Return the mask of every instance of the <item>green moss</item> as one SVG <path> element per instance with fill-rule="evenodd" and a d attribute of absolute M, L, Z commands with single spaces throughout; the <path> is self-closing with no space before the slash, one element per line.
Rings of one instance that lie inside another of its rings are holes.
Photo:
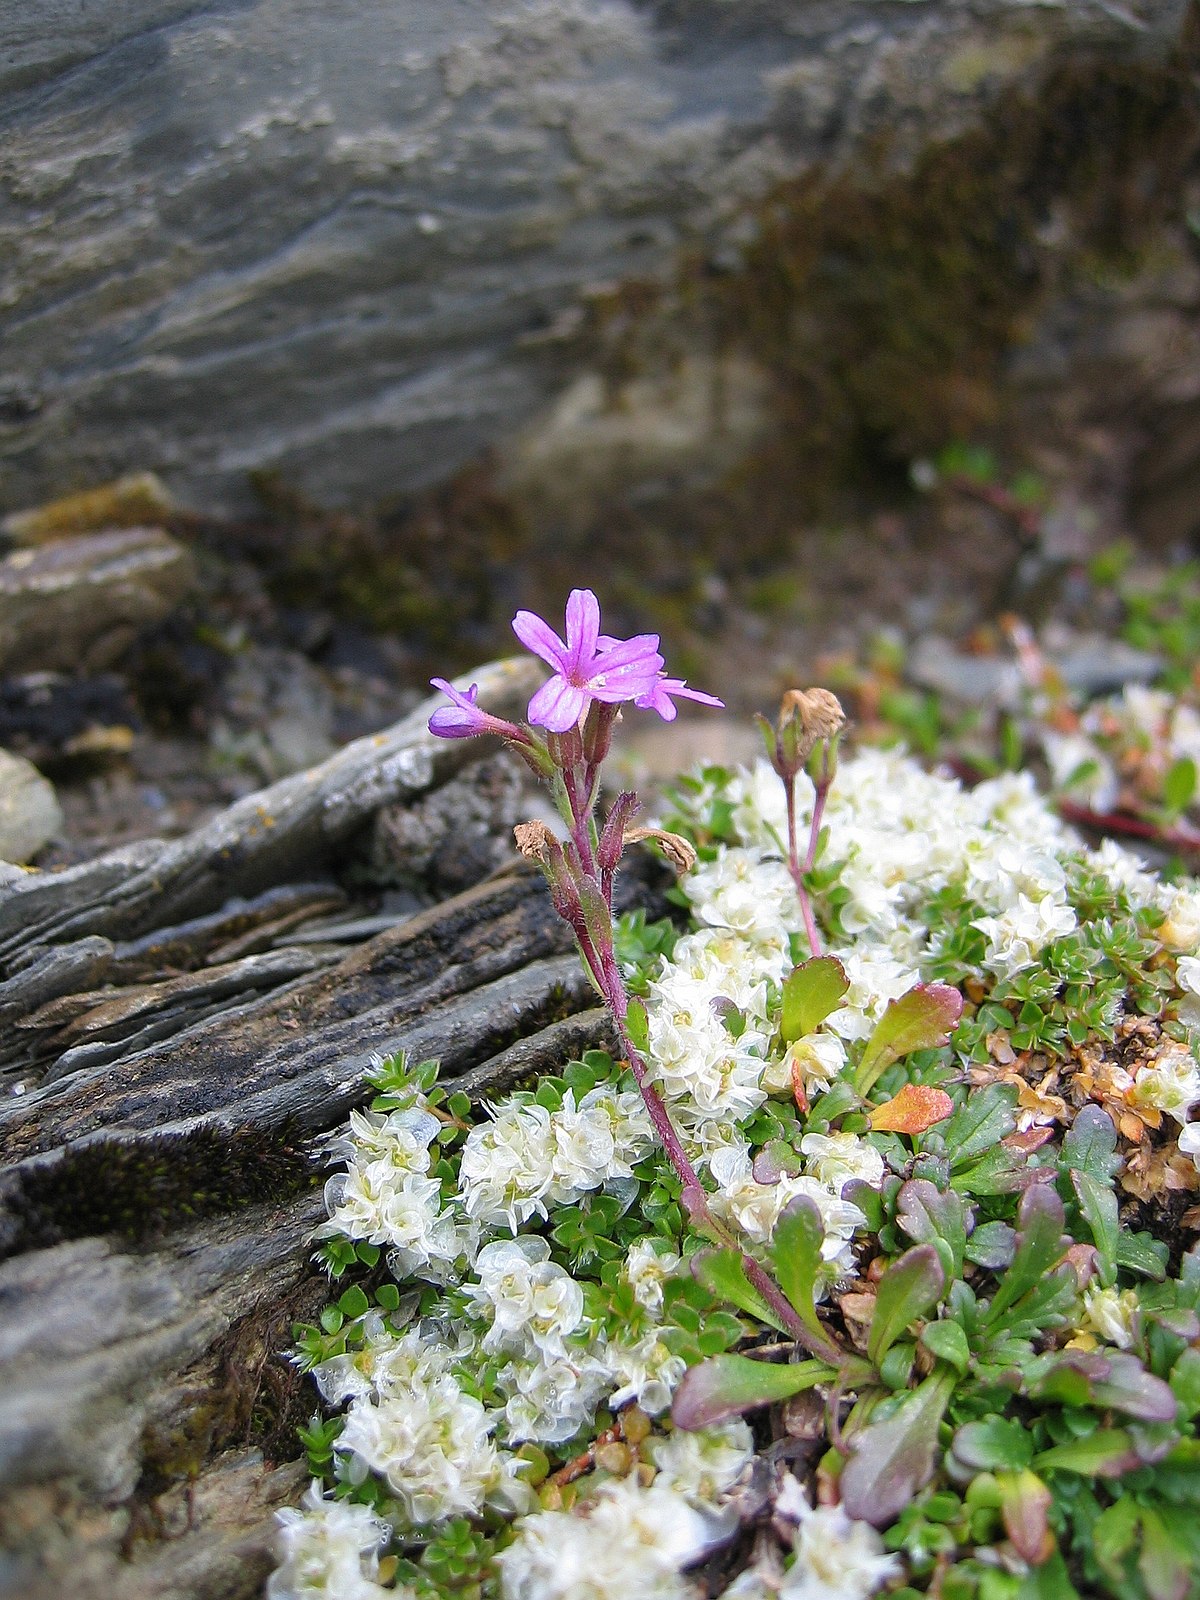
<path fill-rule="evenodd" d="M 198 1220 L 258 1203 L 283 1201 L 314 1183 L 312 1163 L 297 1139 L 286 1129 L 270 1135 L 255 1129 L 204 1129 L 188 1134 L 161 1134 L 139 1139 L 106 1138 L 71 1148 L 60 1161 L 17 1172 L 5 1201 L 15 1227 L 6 1243 L 10 1252 L 48 1246 L 68 1239 L 109 1234 L 137 1243 Z"/>
<path fill-rule="evenodd" d="M 746 348 L 774 378 L 782 425 L 776 443 L 754 475 L 776 474 L 797 488 L 810 508 L 849 484 L 885 477 L 889 466 L 955 439 L 995 429 L 1007 420 L 1002 361 L 1048 296 L 1081 282 L 1130 275 L 1157 245 L 1164 226 L 1182 222 L 1184 180 L 1200 137 L 1195 86 L 1183 67 L 1101 58 L 1071 60 L 1051 70 L 1035 92 L 1013 90 L 1001 97 L 978 127 L 925 150 L 910 171 L 893 170 L 888 142 L 879 140 L 847 176 L 815 172 L 780 187 L 761 209 L 759 235 L 741 270 L 709 290 L 726 341 Z"/>

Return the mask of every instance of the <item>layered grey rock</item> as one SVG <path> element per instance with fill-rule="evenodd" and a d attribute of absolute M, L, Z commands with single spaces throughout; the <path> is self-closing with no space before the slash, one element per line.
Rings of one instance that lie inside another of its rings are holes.
<path fill-rule="evenodd" d="M 155 468 L 193 502 L 228 507 L 246 501 L 248 473 L 271 468 L 321 501 L 361 500 L 433 484 L 543 408 L 579 370 L 571 338 L 594 291 L 619 281 L 668 273 L 683 247 L 699 244 L 719 266 L 736 248 L 747 207 L 781 176 L 849 158 L 863 136 L 888 127 L 894 160 L 969 121 L 996 93 L 1065 46 L 1096 44 L 1161 56 L 1179 31 L 1185 0 L 1046 0 L 761 0 L 634 3 L 630 0 L 361 0 L 334 7 L 307 0 L 99 0 L 90 6 L 6 7 L 0 17 L 0 449 L 6 510 L 134 468 Z"/>

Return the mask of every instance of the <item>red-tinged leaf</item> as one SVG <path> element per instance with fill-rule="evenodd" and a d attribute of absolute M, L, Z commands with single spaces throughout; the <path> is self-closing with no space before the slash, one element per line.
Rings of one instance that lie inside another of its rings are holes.
<path fill-rule="evenodd" d="M 922 1133 L 935 1124 L 946 1119 L 953 1113 L 954 1103 L 944 1090 L 927 1086 L 910 1084 L 903 1087 L 895 1097 L 874 1109 L 869 1117 L 872 1130 L 894 1132 L 911 1136 Z"/>
<path fill-rule="evenodd" d="M 834 956 L 820 956 L 812 959 L 794 968 L 783 984 L 781 1032 L 784 1043 L 789 1044 L 816 1029 L 840 1004 L 849 987 L 849 979 L 840 961 Z"/>
<path fill-rule="evenodd" d="M 1032 1471 L 1025 1469 L 1018 1472 L 997 1473 L 996 1477 L 1001 1499 L 1001 1515 L 1007 1535 L 1019 1555 L 1031 1566 L 1041 1565 L 1050 1558 L 1056 1547 L 1055 1539 L 1048 1523 L 1048 1513 L 1053 1497 L 1046 1484 Z"/>
<path fill-rule="evenodd" d="M 953 1373 L 936 1372 L 915 1390 L 905 1395 L 895 1410 L 884 1420 L 870 1422 L 847 1441 L 851 1452 L 839 1479 L 842 1503 L 848 1515 L 882 1529 L 894 1520 L 933 1476 L 938 1447 L 938 1429 L 956 1379 Z"/>
<path fill-rule="evenodd" d="M 949 1035 L 960 1019 L 963 1007 L 963 997 L 957 989 L 942 983 L 919 984 L 890 1003 L 870 1037 L 855 1073 L 855 1088 L 860 1095 L 866 1096 L 881 1074 L 895 1061 L 917 1050 L 937 1048 L 947 1043 Z"/>
<path fill-rule="evenodd" d="M 868 1337 L 867 1354 L 877 1367 L 897 1339 L 901 1337 L 911 1323 L 937 1303 L 945 1287 L 946 1274 L 938 1252 L 933 1244 L 922 1244 L 913 1247 L 883 1272 L 877 1285 L 875 1311 Z"/>
<path fill-rule="evenodd" d="M 688 1431 L 707 1428 L 752 1409 L 783 1400 L 835 1378 L 836 1371 L 822 1362 L 811 1360 L 788 1364 L 771 1363 L 728 1352 L 701 1362 L 685 1373 L 675 1393 L 671 1415 L 676 1426 Z"/>

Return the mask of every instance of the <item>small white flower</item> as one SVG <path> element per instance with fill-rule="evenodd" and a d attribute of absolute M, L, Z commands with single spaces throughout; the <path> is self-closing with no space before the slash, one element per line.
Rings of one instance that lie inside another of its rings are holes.
<path fill-rule="evenodd" d="M 1140 1316 L 1138 1297 L 1133 1290 L 1119 1291 L 1114 1287 L 1094 1287 L 1085 1290 L 1083 1295 L 1084 1315 L 1079 1325 L 1079 1331 L 1095 1333 L 1109 1343 L 1123 1350 L 1129 1349 L 1136 1340 Z"/>
<path fill-rule="evenodd" d="M 1032 900 L 1024 893 L 1019 893 L 1016 905 L 998 917 L 977 918 L 972 925 L 985 934 L 988 944 L 984 959 L 985 965 L 1000 977 L 1007 978 L 1019 971 L 1036 964 L 1040 953 L 1052 940 L 1073 932 L 1078 922 L 1073 908 L 1048 894 L 1038 900 Z"/>
<path fill-rule="evenodd" d="M 377 1600 L 394 1592 L 376 1583 L 379 1550 L 391 1540 L 392 1528 L 364 1505 L 325 1498 L 319 1483 L 314 1481 L 304 1495 L 300 1510 L 288 1508 L 275 1513 L 279 1527 L 277 1542 L 281 1565 L 267 1578 L 266 1600 Z"/>
<path fill-rule="evenodd" d="M 480 1249 L 474 1264 L 479 1283 L 465 1285 L 464 1292 L 477 1314 L 491 1321 L 481 1347 L 488 1352 L 507 1351 L 519 1356 L 555 1361 L 566 1357 L 565 1340 L 580 1328 L 584 1315 L 583 1289 L 560 1265 L 550 1260 L 550 1244 L 541 1236 L 521 1236 L 512 1240 L 498 1240 Z"/>
<path fill-rule="evenodd" d="M 826 1092 L 844 1067 L 846 1058 L 845 1045 L 837 1033 L 818 1031 L 799 1037 L 788 1046 L 782 1059 L 769 1062 L 763 1071 L 761 1084 L 769 1093 L 790 1098 L 794 1091 L 793 1064 L 797 1067 L 806 1093 L 810 1099 L 817 1093 Z"/>
<path fill-rule="evenodd" d="M 717 1506 L 751 1460 L 754 1453 L 753 1437 L 747 1424 L 739 1418 L 722 1425 L 692 1432 L 677 1428 L 666 1436 L 654 1436 L 647 1441 L 650 1457 L 657 1471 L 654 1484 L 672 1489 L 688 1498 L 690 1502 Z"/>
<path fill-rule="evenodd" d="M 784 1176 L 771 1185 L 754 1181 L 748 1150 L 732 1146 L 716 1152 L 710 1160 L 710 1171 L 720 1187 L 709 1202 L 717 1214 L 735 1222 L 752 1244 L 767 1244 L 784 1207 L 799 1195 L 815 1201 L 826 1229 L 821 1253 L 828 1270 L 826 1276 L 832 1280 L 849 1271 L 854 1264 L 850 1246 L 855 1230 L 866 1225 L 866 1218 L 858 1207 L 837 1197 L 817 1179 L 807 1176 Z"/>
<path fill-rule="evenodd" d="M 839 1196 L 847 1182 L 857 1179 L 877 1187 L 882 1182 L 885 1166 L 882 1154 L 868 1141 L 853 1133 L 805 1134 L 801 1141 L 800 1150 L 808 1159 L 807 1172 Z"/>
<path fill-rule="evenodd" d="M 612 1375 L 607 1363 L 590 1354 L 573 1354 L 568 1358 L 546 1361 L 514 1361 L 501 1370 L 496 1381 L 505 1395 L 505 1428 L 507 1439 L 515 1444 L 526 1440 L 557 1444 L 570 1439 L 593 1420 L 596 1408 L 610 1390 Z"/>
<path fill-rule="evenodd" d="M 789 1492 L 786 1481 L 776 1506 L 777 1514 L 797 1523 L 793 1536 L 795 1557 L 779 1589 L 780 1600 L 864 1600 L 903 1570 L 899 1556 L 885 1553 L 881 1535 L 868 1523 L 851 1519 L 840 1505 L 810 1507 L 799 1485 Z"/>
<path fill-rule="evenodd" d="M 1200 1072 L 1195 1059 L 1185 1046 L 1173 1040 L 1165 1040 L 1150 1063 L 1141 1067 L 1135 1074 L 1130 1097 L 1134 1105 L 1154 1108 L 1170 1116 L 1182 1125 L 1186 1122 L 1189 1109 L 1200 1097 Z"/>
<path fill-rule="evenodd" d="M 1196 1167 L 1200 1170 L 1200 1122 L 1186 1124 L 1180 1132 L 1178 1140 L 1178 1147 L 1183 1154 L 1191 1156 Z"/>
<path fill-rule="evenodd" d="M 1193 958 L 1200 947 L 1200 894 L 1194 889 L 1173 888 L 1163 908 L 1165 912 L 1164 920 L 1156 930 L 1157 937 L 1167 949 Z"/>
<path fill-rule="evenodd" d="M 655 1239 L 647 1237 L 635 1241 L 628 1251 L 622 1273 L 632 1288 L 636 1302 L 653 1315 L 660 1313 L 663 1303 L 663 1284 L 681 1266 L 681 1257 L 659 1245 Z"/>
<path fill-rule="evenodd" d="M 720 1535 L 719 1526 L 676 1493 L 656 1485 L 644 1488 L 633 1475 L 604 1483 L 595 1494 L 571 1512 L 542 1511 L 518 1523 L 514 1542 L 498 1554 L 504 1600 L 689 1600 L 691 1590 L 682 1569 L 702 1557 Z"/>
<path fill-rule="evenodd" d="M 673 1353 L 654 1328 L 632 1343 L 611 1339 L 604 1345 L 603 1356 L 614 1387 L 609 1399 L 609 1405 L 615 1408 L 634 1400 L 649 1415 L 658 1415 L 668 1408 L 675 1390 L 687 1369 L 684 1358 Z"/>

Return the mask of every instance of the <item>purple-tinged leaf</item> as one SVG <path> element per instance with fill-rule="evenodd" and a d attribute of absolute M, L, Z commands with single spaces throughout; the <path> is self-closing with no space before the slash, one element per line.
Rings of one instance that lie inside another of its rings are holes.
<path fill-rule="evenodd" d="M 916 1244 L 932 1244 L 938 1249 L 950 1277 L 961 1276 L 971 1211 L 955 1191 L 941 1191 L 925 1179 L 914 1179 L 905 1183 L 899 1191 L 896 1210 L 896 1223 Z"/>
<path fill-rule="evenodd" d="M 1092 1382 L 1092 1394 L 1094 1402 L 1145 1422 L 1174 1422 L 1177 1412 L 1177 1401 L 1168 1383 L 1146 1371 L 1138 1359 L 1128 1352 L 1112 1352 L 1107 1358 L 1110 1369 L 1109 1376 Z"/>
<path fill-rule="evenodd" d="M 889 1004 L 869 1039 L 854 1075 L 854 1086 L 860 1095 L 867 1095 L 883 1072 L 895 1061 L 917 1050 L 936 1048 L 946 1044 L 962 1013 L 963 997 L 957 989 L 942 983 L 919 984 Z"/>
<path fill-rule="evenodd" d="M 784 982 L 782 996 L 781 1034 L 784 1043 L 789 1044 L 815 1030 L 840 1004 L 849 987 L 849 979 L 840 961 L 832 956 L 819 956 L 795 967 Z"/>
<path fill-rule="evenodd" d="M 803 1163 L 801 1158 L 792 1146 L 782 1139 L 771 1139 L 756 1155 L 752 1164 L 752 1175 L 757 1183 L 772 1185 L 778 1182 L 783 1175 L 795 1176 L 801 1172 Z"/>
<path fill-rule="evenodd" d="M 1038 1285 L 1063 1256 L 1068 1243 L 1062 1238 L 1065 1215 L 1062 1202 L 1053 1188 L 1039 1184 L 1026 1190 L 1018 1207 L 1016 1247 L 1014 1257 L 984 1315 L 985 1326 L 994 1326 L 1005 1312 L 1026 1293 Z"/>
<path fill-rule="evenodd" d="M 671 1415 L 676 1426 L 688 1431 L 706 1428 L 755 1408 L 782 1400 L 836 1378 L 835 1370 L 822 1362 L 810 1360 L 789 1364 L 771 1363 L 728 1352 L 703 1361 L 685 1373 L 675 1393 Z"/>
<path fill-rule="evenodd" d="M 1194 1591 L 1193 1582 L 1195 1575 L 1190 1542 L 1174 1536 L 1175 1528 L 1183 1535 L 1176 1512 L 1169 1523 L 1157 1510 L 1146 1507 L 1141 1510 L 1142 1541 L 1137 1566 L 1150 1600 L 1186 1600 Z"/>
<path fill-rule="evenodd" d="M 1045 1483 L 1034 1473 L 1027 1468 L 1017 1472 L 996 1474 L 1001 1500 L 1001 1513 L 1006 1533 L 1017 1552 L 1030 1566 L 1038 1566 L 1048 1560 L 1056 1548 L 1054 1536 L 1049 1527 L 1048 1514 L 1053 1497 Z"/>
<path fill-rule="evenodd" d="M 955 1382 L 954 1375 L 943 1371 L 932 1374 L 914 1391 L 905 1395 L 895 1410 L 883 1420 L 870 1422 L 847 1441 L 851 1452 L 840 1476 L 841 1501 L 848 1515 L 881 1528 L 893 1522 L 933 1475 L 937 1453 L 939 1426 Z"/>
<path fill-rule="evenodd" d="M 1132 1437 L 1127 1431 L 1110 1429 L 1097 1431 L 1042 1452 L 1034 1459 L 1033 1466 L 1041 1472 L 1052 1470 L 1071 1472 L 1081 1476 L 1118 1477 L 1140 1465 Z"/>
<path fill-rule="evenodd" d="M 1126 1352 L 1065 1350 L 1042 1358 L 1027 1391 L 1033 1398 L 1056 1400 L 1067 1405 L 1077 1406 L 1089 1404 L 1119 1411 L 1140 1421 L 1154 1423 L 1175 1421 L 1178 1402 L 1169 1384 L 1147 1372 L 1136 1357 Z"/>
<path fill-rule="evenodd" d="M 1200 1336 L 1200 1318 L 1195 1311 L 1189 1308 L 1165 1308 L 1160 1310 L 1155 1310 L 1148 1313 L 1149 1319 L 1159 1324 L 1169 1333 L 1191 1344 Z"/>
<path fill-rule="evenodd" d="M 867 1353 L 876 1366 L 913 1321 L 935 1305 L 941 1296 L 946 1284 L 946 1274 L 937 1248 L 931 1243 L 913 1247 L 884 1271 L 877 1284 L 875 1312 L 868 1335 Z"/>

